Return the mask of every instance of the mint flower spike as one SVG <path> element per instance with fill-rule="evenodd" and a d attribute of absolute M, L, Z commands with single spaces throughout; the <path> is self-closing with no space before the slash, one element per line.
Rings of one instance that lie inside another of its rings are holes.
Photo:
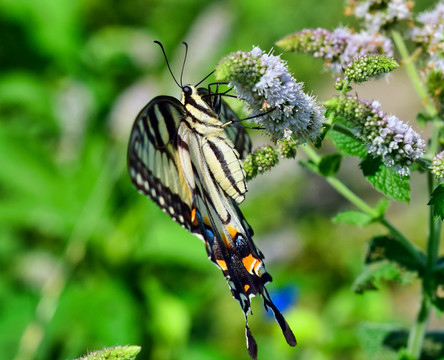
<path fill-rule="evenodd" d="M 276 43 L 280 47 L 285 51 L 293 51 L 299 53 L 310 54 L 317 58 L 323 59 L 326 67 L 336 73 L 340 73 L 343 67 L 347 66 L 356 56 L 371 54 L 386 54 L 388 57 L 393 55 L 392 43 L 388 38 L 380 34 L 363 31 L 356 33 L 348 28 L 340 27 L 331 32 L 321 28 L 313 29 L 307 29 L 288 35 Z"/>
<path fill-rule="evenodd" d="M 383 55 L 375 54 L 370 55 L 366 55 L 359 57 L 353 61 L 344 69 L 344 73 L 348 79 L 353 81 L 358 84 L 367 81 L 372 77 L 376 77 L 383 74 L 387 73 L 399 67 L 399 64 L 393 58 Z"/>
<path fill-rule="evenodd" d="M 370 154 L 376 157 L 381 157 L 384 164 L 388 167 L 393 168 L 394 172 L 402 176 L 410 176 L 410 171 L 409 167 L 424 154 L 425 142 L 408 124 L 404 123 L 394 115 L 389 115 L 385 113 L 380 109 L 381 105 L 378 101 L 369 102 L 350 96 L 344 96 L 329 100 L 326 105 L 336 116 L 342 118 L 353 127 L 355 134 L 359 138 L 367 145 L 367 149 Z"/>
<path fill-rule="evenodd" d="M 411 34 L 412 40 L 422 45 L 432 58 L 428 66 L 434 69 L 437 62 L 438 64 L 439 70 L 444 71 L 444 63 L 443 59 L 444 55 L 444 1 L 440 1 L 436 5 L 434 9 L 419 14 L 416 19 L 420 25 L 413 28 Z"/>
<path fill-rule="evenodd" d="M 431 172 L 437 178 L 444 178 L 444 151 L 441 151 L 441 152 L 435 155 L 432 160 L 432 165 L 430 166 Z"/>
<path fill-rule="evenodd" d="M 291 75 L 285 62 L 271 53 L 266 53 L 258 47 L 254 47 L 251 52 L 238 51 L 225 57 L 217 64 L 215 75 L 218 80 L 230 82 L 235 88 L 240 99 L 244 100 L 252 111 L 252 116 L 262 115 L 255 119 L 266 131 L 274 141 L 284 138 L 285 133 L 292 132 L 294 139 L 301 143 L 313 140 L 319 135 L 324 117 L 324 110 L 311 95 L 304 93 L 302 83 L 298 83 Z"/>
<path fill-rule="evenodd" d="M 356 17 L 364 20 L 364 23 L 367 30 L 373 33 L 379 32 L 382 29 L 386 29 L 391 25 L 395 24 L 403 20 L 412 19 L 411 10 L 413 6 L 413 1 L 405 0 L 349 0 L 348 3 L 349 7 L 347 8 L 348 13 L 353 13 Z"/>

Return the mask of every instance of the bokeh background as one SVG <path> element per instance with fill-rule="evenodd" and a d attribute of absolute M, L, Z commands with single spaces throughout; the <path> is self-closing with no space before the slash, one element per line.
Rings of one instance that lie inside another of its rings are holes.
<path fill-rule="evenodd" d="M 177 77 L 184 54 L 183 40 L 191 46 L 183 80 L 194 84 L 208 74 L 223 55 L 257 45 L 267 51 L 284 35 L 305 28 L 323 27 L 330 30 L 339 25 L 356 25 L 343 14 L 343 0 L 294 1 L 288 0 L 203 1 L 119 0 L 0 0 L 0 359 L 72 359 L 92 350 L 114 345 L 136 344 L 143 346 L 139 359 L 171 360 L 176 359 L 211 360 L 249 359 L 245 346 L 243 314 L 237 302 L 233 300 L 222 274 L 208 261 L 203 243 L 182 229 L 132 187 L 126 169 L 126 149 L 130 128 L 139 109 L 157 94 L 180 95 L 169 73 L 159 48 L 152 40 L 162 40 Z M 364 229 L 332 224 L 330 218 L 340 211 L 351 207 L 322 180 L 301 169 L 295 161 L 283 161 L 276 169 L 249 183 L 250 192 L 241 208 L 256 233 L 255 240 L 266 256 L 268 269 L 275 279 L 268 287 L 300 342 L 296 349 L 288 347 L 273 319 L 264 312 L 260 299 L 254 299 L 250 325 L 258 342 L 260 359 L 365 359 L 367 355 L 361 346 L 363 323 L 395 323 L 409 328 L 416 313 L 419 294 L 415 280 L 408 287 L 392 284 L 385 285 L 377 292 L 355 295 L 350 287 L 361 270 L 366 240 L 384 230 L 376 225 Z M 385 110 L 395 112 L 401 119 L 413 122 L 420 105 L 401 68 L 387 81 L 372 82 L 356 89 L 360 96 L 380 99 Z M 419 245 L 424 244 L 427 211 L 423 180 L 414 178 L 412 206 L 392 204 L 390 218 Z M 309 57 L 284 54 L 297 79 L 322 100 L 333 94 L 334 77 L 323 70 L 322 63 Z M 343 165 L 339 177 L 373 205 L 380 197 L 361 178 L 352 159 Z M 258 131 L 251 133 L 255 147 L 267 141 Z M 414 10 L 424 10 L 433 1 L 420 1 Z M 430 326 L 439 327 L 443 323 L 435 319 Z"/>

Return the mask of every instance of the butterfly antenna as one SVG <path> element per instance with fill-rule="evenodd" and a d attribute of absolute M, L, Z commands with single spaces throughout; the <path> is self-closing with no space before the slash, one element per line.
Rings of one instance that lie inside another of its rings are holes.
<path fill-rule="evenodd" d="M 183 77 L 183 74 L 185 65 L 187 58 L 188 48 L 188 44 L 186 42 L 182 42 L 185 46 L 185 52 L 184 61 L 183 61 L 181 73 L 180 80 L 181 88 L 183 85 L 183 80 L 182 82 Z"/>
<path fill-rule="evenodd" d="M 214 70 L 211 72 L 206 76 L 199 82 L 194 86 L 197 87 L 199 85 L 209 77 L 216 71 Z"/>
<path fill-rule="evenodd" d="M 177 81 L 171 69 L 163 46 L 159 41 L 155 40 L 154 43 L 158 44 L 160 46 L 165 58 L 167 66 L 174 80 L 178 86 L 182 88 L 182 87 Z"/>

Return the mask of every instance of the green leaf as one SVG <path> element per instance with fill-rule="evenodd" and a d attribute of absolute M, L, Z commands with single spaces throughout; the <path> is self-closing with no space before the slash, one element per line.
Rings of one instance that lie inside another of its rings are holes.
<path fill-rule="evenodd" d="M 141 351 L 141 347 L 133 345 L 129 346 L 128 345 L 124 346 L 116 346 L 97 351 L 92 352 L 85 356 L 76 360 L 132 360 L 136 359 L 137 354 Z"/>
<path fill-rule="evenodd" d="M 388 197 L 402 202 L 409 203 L 410 199 L 410 185 L 408 177 L 403 177 L 393 172 L 394 171 L 381 163 L 380 159 L 376 159 L 371 157 L 368 157 L 361 162 L 360 166 L 368 181 L 379 191 Z"/>
<path fill-rule="evenodd" d="M 434 190 L 431 195 L 431 199 L 428 203 L 428 205 L 432 206 L 432 210 L 435 221 L 438 217 L 442 220 L 444 220 L 444 184 L 439 184 Z"/>
<path fill-rule="evenodd" d="M 339 170 L 341 162 L 342 157 L 341 155 L 337 153 L 332 153 L 334 154 L 329 154 L 322 157 L 320 162 L 319 163 L 319 170 L 322 175 L 326 176 L 326 177 L 335 175 Z"/>
<path fill-rule="evenodd" d="M 344 155 L 357 156 L 363 159 L 368 153 L 364 144 L 354 137 L 346 135 L 338 131 L 330 130 L 328 133 L 329 136 L 337 149 L 341 151 Z"/>
<path fill-rule="evenodd" d="M 408 270 L 422 274 L 424 270 L 425 255 L 417 249 L 419 256 L 411 253 L 411 250 L 402 243 L 388 236 L 376 236 L 370 240 L 369 247 L 364 263 L 369 264 L 386 260 L 395 263 Z M 418 260 L 418 258 L 423 260 L 424 261 Z"/>
<path fill-rule="evenodd" d="M 390 333 L 399 329 L 397 326 L 389 324 L 362 323 L 358 327 L 357 332 L 357 336 L 361 344 L 365 354 L 365 358 L 369 360 L 394 360 L 398 358 L 395 352 L 383 346 L 385 340 Z"/>
<path fill-rule="evenodd" d="M 377 263 L 366 266 L 364 271 L 356 278 L 352 286 L 353 291 L 358 294 L 362 294 L 366 291 L 378 289 L 378 283 L 383 280 L 388 281 L 394 281 L 402 284 L 406 283 L 410 280 L 406 275 L 402 273 L 400 268 L 396 264 L 386 261 Z"/>
<path fill-rule="evenodd" d="M 364 226 L 370 223 L 373 219 L 370 215 L 367 214 L 360 211 L 352 210 L 348 210 L 337 214 L 332 220 L 334 223 L 339 224 L 346 224 L 351 225 Z"/>

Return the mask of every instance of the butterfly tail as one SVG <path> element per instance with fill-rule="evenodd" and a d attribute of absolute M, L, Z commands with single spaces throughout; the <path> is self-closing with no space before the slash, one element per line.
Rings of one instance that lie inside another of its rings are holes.
<path fill-rule="evenodd" d="M 253 336 L 249 327 L 248 322 L 247 314 L 245 314 L 245 324 L 246 322 L 245 329 L 246 343 L 248 352 L 250 356 L 253 360 L 257 360 L 257 353 L 258 351 L 257 344 Z"/>
<path fill-rule="evenodd" d="M 262 295 L 264 302 L 265 309 L 268 311 L 268 307 L 272 310 L 275 318 L 277 322 L 281 328 L 283 334 L 287 342 L 291 346 L 296 346 L 297 342 L 295 337 L 292 331 L 287 322 L 281 313 L 272 301 L 270 296 L 264 286 L 264 291 Z"/>

